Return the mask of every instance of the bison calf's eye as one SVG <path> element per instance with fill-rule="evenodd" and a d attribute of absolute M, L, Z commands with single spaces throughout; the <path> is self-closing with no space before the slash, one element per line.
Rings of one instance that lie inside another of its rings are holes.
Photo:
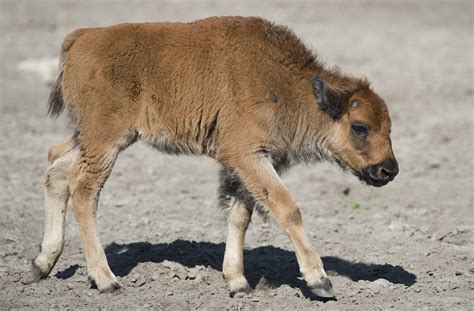
<path fill-rule="evenodd" d="M 351 127 L 353 132 L 356 136 L 363 137 L 367 136 L 368 134 L 368 128 L 366 125 L 359 123 L 353 123 Z"/>

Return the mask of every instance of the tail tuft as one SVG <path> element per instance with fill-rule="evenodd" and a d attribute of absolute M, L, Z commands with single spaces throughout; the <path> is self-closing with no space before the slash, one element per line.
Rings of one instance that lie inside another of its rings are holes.
<path fill-rule="evenodd" d="M 59 75 L 56 81 L 53 85 L 51 89 L 50 95 L 48 103 L 48 114 L 52 117 L 57 117 L 60 115 L 64 108 L 64 104 L 61 86 L 62 85 L 62 81 L 63 71 L 61 70 Z"/>

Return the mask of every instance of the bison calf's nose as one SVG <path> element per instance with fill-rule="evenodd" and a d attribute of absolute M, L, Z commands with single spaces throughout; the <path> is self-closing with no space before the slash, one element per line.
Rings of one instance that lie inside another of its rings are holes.
<path fill-rule="evenodd" d="M 398 173 L 398 165 L 395 159 L 388 158 L 383 161 L 379 163 L 368 166 L 362 170 L 362 179 L 371 185 L 378 187 L 382 186 L 393 180 Z"/>
<path fill-rule="evenodd" d="M 389 181 L 393 180 L 396 175 L 397 175 L 399 171 L 397 162 L 394 160 L 389 158 L 385 160 L 378 165 L 375 166 L 375 174 L 374 178 L 380 180 Z"/>

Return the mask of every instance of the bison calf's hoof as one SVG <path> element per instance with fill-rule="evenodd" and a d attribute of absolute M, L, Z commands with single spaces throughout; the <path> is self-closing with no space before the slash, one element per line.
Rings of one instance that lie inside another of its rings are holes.
<path fill-rule="evenodd" d="M 243 297 L 248 295 L 251 294 L 252 290 L 246 279 L 242 277 L 242 278 L 233 279 L 232 281 L 228 281 L 228 284 L 230 288 L 230 297 L 235 298 Z"/>
<path fill-rule="evenodd" d="M 35 260 L 31 260 L 31 268 L 32 278 L 33 282 L 37 282 L 47 277 L 50 271 L 49 269 L 43 270 L 40 266 L 35 263 Z"/>
<path fill-rule="evenodd" d="M 247 284 L 246 286 L 232 290 L 230 292 L 230 297 L 233 298 L 239 298 L 247 296 L 251 294 L 252 292 L 252 288 Z"/>
<path fill-rule="evenodd" d="M 319 297 L 324 298 L 334 298 L 336 295 L 333 290 L 331 281 L 328 278 L 324 277 L 320 280 L 322 280 L 322 282 L 315 286 L 311 288 L 312 293 Z"/>
<path fill-rule="evenodd" d="M 99 292 L 102 293 L 111 293 L 118 292 L 120 290 L 121 286 L 118 282 L 114 282 L 104 288 L 98 288 Z"/>
<path fill-rule="evenodd" d="M 91 277 L 93 276 L 89 275 L 89 280 L 91 283 L 91 288 L 97 288 L 100 293 L 112 293 L 118 291 L 121 287 L 121 285 L 120 285 L 111 271 L 107 271 L 108 273 L 100 275 L 96 275 L 96 277 Z"/>
<path fill-rule="evenodd" d="M 100 286 L 98 285 L 96 281 L 95 281 L 90 277 L 89 276 L 89 280 L 91 283 L 91 288 L 97 288 L 100 293 L 113 293 L 119 291 L 119 290 L 121 287 L 121 286 L 117 281 L 113 281 L 106 283 L 108 284 L 103 284 Z"/>
<path fill-rule="evenodd" d="M 230 297 L 233 298 L 239 298 L 247 296 L 251 294 L 252 293 L 252 289 L 248 284 L 247 286 L 230 291 Z"/>

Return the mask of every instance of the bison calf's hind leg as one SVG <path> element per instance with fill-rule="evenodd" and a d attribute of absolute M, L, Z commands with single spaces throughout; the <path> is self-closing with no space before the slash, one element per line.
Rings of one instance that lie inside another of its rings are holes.
<path fill-rule="evenodd" d="M 83 146 L 77 159 L 72 166 L 69 175 L 73 209 L 83 246 L 90 280 L 94 282 L 100 292 L 112 292 L 121 287 L 120 286 L 108 265 L 105 253 L 99 238 L 96 221 L 96 212 L 99 195 L 102 187 L 110 173 L 118 152 L 117 147 L 107 149 L 104 145 L 96 144 L 88 148 Z"/>
<path fill-rule="evenodd" d="M 228 225 L 228 232 L 223 264 L 223 275 L 229 287 L 231 297 L 244 295 L 250 293 L 251 289 L 244 275 L 243 253 L 245 234 L 250 222 L 255 202 L 238 177 L 232 170 L 225 168 L 220 171 L 220 178 L 219 197 L 221 206 L 228 211 L 227 219 Z"/>
<path fill-rule="evenodd" d="M 236 295 L 249 294 L 251 289 L 244 275 L 243 253 L 245 234 L 251 219 L 252 207 L 248 207 L 244 203 L 233 197 L 230 203 L 230 209 L 228 217 L 228 234 L 224 257 L 223 268 L 223 273 L 230 290 L 230 296 L 233 297 Z"/>
<path fill-rule="evenodd" d="M 47 176 L 45 184 L 45 195 L 44 199 L 45 213 L 45 219 L 44 236 L 42 241 L 40 254 L 32 261 L 32 269 L 33 279 L 36 281 L 47 276 L 53 268 L 57 261 L 63 249 L 66 214 L 67 204 L 69 196 L 68 173 L 71 164 L 77 156 L 78 152 L 77 146 L 72 138 L 53 146 L 50 150 L 48 156 L 48 167 Z"/>

